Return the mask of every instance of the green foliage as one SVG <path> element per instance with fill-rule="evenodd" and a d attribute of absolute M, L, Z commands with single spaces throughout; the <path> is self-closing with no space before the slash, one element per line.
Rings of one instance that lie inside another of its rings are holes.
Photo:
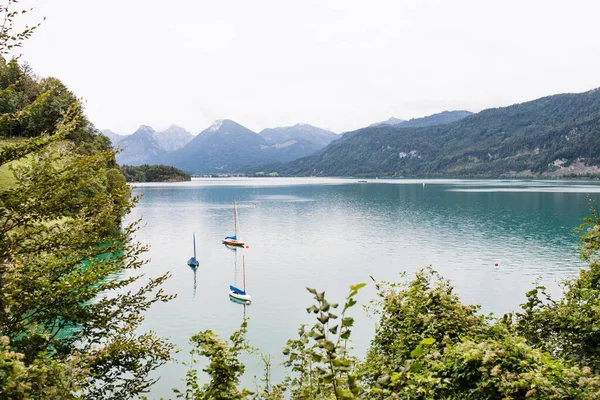
<path fill-rule="evenodd" d="M 420 399 L 463 399 L 467 400 L 502 399 L 591 399 L 600 397 L 600 378 L 593 376 L 589 368 L 570 367 L 554 359 L 550 355 L 528 345 L 524 339 L 516 336 L 506 335 L 496 339 L 477 341 L 467 340 L 447 345 L 442 352 L 430 352 L 421 359 L 419 368 L 392 374 L 390 388 L 391 398 Z"/>
<path fill-rule="evenodd" d="M 231 400 L 247 399 L 250 392 L 238 389 L 239 380 L 246 368 L 238 359 L 240 354 L 249 349 L 245 339 L 245 335 L 247 331 L 247 322 L 244 321 L 239 330 L 233 333 L 230 338 L 230 343 L 225 342 L 209 329 L 193 336 L 190 341 L 194 346 L 190 353 L 192 357 L 199 356 L 206 357 L 210 360 L 209 365 L 202 370 L 209 375 L 211 379 L 206 385 L 200 387 L 197 382 L 197 371 L 194 366 L 196 362 L 194 358 L 186 375 L 186 387 L 185 392 L 174 390 L 178 398 L 184 398 L 188 400 L 214 399 Z"/>
<path fill-rule="evenodd" d="M 429 267 L 417 273 L 413 281 L 407 284 L 377 283 L 379 301 L 373 304 L 369 309 L 379 316 L 380 322 L 368 353 L 366 363 L 367 370 L 376 372 L 369 378 L 373 382 L 406 368 L 406 361 L 423 351 L 421 344 L 430 346 L 437 351 L 442 351 L 448 345 L 455 344 L 466 338 L 485 338 L 492 334 L 486 318 L 478 314 L 479 306 L 463 305 L 448 281 L 444 280 Z"/>
<path fill-rule="evenodd" d="M 0 397 L 7 399 L 45 399 L 52 398 L 69 399 L 76 398 L 73 391 L 76 386 L 71 380 L 67 371 L 68 366 L 60 363 L 45 354 L 39 354 L 33 363 L 26 364 L 23 360 L 24 355 L 12 350 L 8 336 L 0 336 Z"/>
<path fill-rule="evenodd" d="M 210 330 L 201 332 L 191 338 L 194 347 L 191 352 L 192 356 L 203 356 L 209 358 L 209 365 L 202 370 L 210 376 L 210 381 L 201 388 L 197 382 L 196 360 L 193 358 L 186 376 L 186 388 L 184 392 L 174 389 L 178 398 L 193 399 L 243 399 L 247 398 L 276 400 L 284 398 L 284 392 L 289 391 L 292 399 L 358 399 L 364 390 L 360 387 L 356 366 L 356 359 L 348 353 L 347 345 L 354 321 L 352 317 L 346 317 L 346 312 L 356 304 L 355 296 L 365 283 L 352 286 L 339 316 L 333 313 L 340 304 L 327 302 L 324 292 L 318 292 L 314 289 L 307 288 L 314 296 L 316 303 L 307 309 L 307 313 L 315 314 L 317 322 L 309 331 L 304 324 L 299 328 L 299 339 L 289 340 L 282 353 L 287 357 L 283 364 L 292 372 L 281 384 L 273 385 L 270 378 L 271 358 L 263 355 L 262 359 L 265 366 L 264 386 L 262 391 L 255 393 L 238 389 L 239 380 L 245 369 L 244 365 L 238 360 L 240 353 L 250 349 L 245 340 L 247 325 L 245 320 L 240 329 L 232 334 L 229 345 Z"/>
<path fill-rule="evenodd" d="M 577 365 L 590 366 L 597 375 L 600 371 L 600 316 L 600 262 L 598 255 L 600 240 L 600 219 L 595 205 L 590 200 L 590 214 L 576 230 L 580 235 L 580 255 L 583 260 L 589 262 L 589 269 L 581 270 L 577 278 L 563 282 L 563 296 L 555 300 L 546 292 L 546 288 L 539 285 L 527 293 L 527 302 L 522 305 L 522 310 L 514 316 L 516 332 L 526 338 L 530 344 Z"/>
<path fill-rule="evenodd" d="M 125 177 L 127 182 L 171 182 L 190 181 L 191 179 L 190 175 L 174 167 L 165 165 L 150 165 L 132 166 L 124 165 L 119 168 Z"/>
<path fill-rule="evenodd" d="M 264 365 L 264 375 L 261 379 L 262 384 L 262 390 L 257 392 L 252 398 L 254 399 L 277 400 L 282 400 L 285 398 L 284 393 L 287 389 L 285 383 L 286 382 L 274 385 L 271 381 L 272 363 L 272 357 L 269 355 L 261 354 L 261 359 Z"/>
<path fill-rule="evenodd" d="M 289 379 L 289 387 L 293 398 L 323 398 L 350 399 L 357 398 L 362 390 L 357 381 L 356 360 L 348 353 L 347 344 L 351 334 L 354 321 L 353 317 L 346 317 L 346 312 L 356 304 L 355 297 L 359 290 L 367 284 L 362 283 L 350 287 L 350 291 L 339 316 L 333 312 L 338 308 L 338 303 L 329 303 L 325 297 L 325 292 L 318 292 L 313 288 L 306 289 L 315 296 L 316 303 L 307 309 L 307 313 L 314 313 L 317 321 L 308 333 L 303 326 L 300 330 L 300 339 L 289 341 L 284 351 L 287 358 L 285 365 L 291 368 L 293 372 L 299 373 L 299 376 Z"/>
<path fill-rule="evenodd" d="M 148 374 L 170 359 L 173 346 L 164 339 L 151 332 L 139 332 L 144 313 L 153 303 L 167 301 L 174 297 L 163 293 L 161 286 L 168 274 L 143 282 L 133 271 L 144 265 L 140 257 L 146 248 L 131 240 L 136 224 L 122 227 L 121 219 L 135 204 L 124 178 L 115 167 L 114 153 L 104 138 L 95 135 L 79 103 L 58 80 L 28 78 L 27 70 L 13 61 L 0 64 L 0 102 L 9 95 L 13 97 L 3 105 L 5 113 L 0 114 L 0 137 L 21 137 L 3 143 L 0 152 L 0 166 L 11 170 L 14 178 L 9 185 L 0 186 L 0 331 L 0 398 L 102 398 L 129 399 L 147 391 L 155 381 Z M 136 290 L 127 291 L 135 281 Z"/>
<path fill-rule="evenodd" d="M 563 310 L 531 309 L 524 305 L 526 312 L 517 318 L 515 325 L 509 316 L 496 320 L 476 314 L 478 307 L 462 305 L 449 284 L 430 269 L 418 272 L 414 280 L 403 284 L 378 283 L 379 299 L 371 309 L 380 314 L 380 323 L 363 367 L 369 398 L 426 399 L 494 399 L 517 398 L 552 399 L 587 399 L 600 397 L 600 378 L 593 369 L 597 354 L 598 337 L 591 335 L 595 323 L 589 311 L 600 304 L 595 298 L 589 305 L 568 300 L 587 292 L 594 265 L 575 282 L 567 283 L 571 288 L 562 301 L 565 305 Z M 570 318 L 570 324 L 557 326 L 553 319 L 561 323 Z M 528 294 L 531 301 L 534 291 Z M 535 302 L 538 309 L 542 302 Z"/>
<path fill-rule="evenodd" d="M 18 4 L 19 0 L 7 0 L 4 4 L 0 5 L 0 12 L 3 16 L 3 20 L 0 26 L 0 54 L 7 54 L 17 48 L 21 47 L 23 41 L 29 38 L 39 26 L 40 24 L 32 26 L 26 26 L 21 32 L 14 32 L 14 23 L 15 19 L 18 15 L 27 13 L 31 11 L 31 9 L 14 9 L 14 5 Z"/>
<path fill-rule="evenodd" d="M 593 262 L 599 261 L 598 254 L 600 247 L 600 216 L 596 204 L 588 197 L 590 216 L 584 218 L 584 222 L 580 226 L 575 229 L 575 231 L 579 236 L 579 244 L 580 256 L 584 261 Z"/>
<path fill-rule="evenodd" d="M 527 293 L 527 303 L 522 305 L 522 311 L 516 314 L 516 329 L 518 333 L 527 338 L 528 342 L 554 355 L 579 365 L 592 367 L 597 374 L 600 370 L 600 322 L 600 263 L 593 261 L 588 270 L 582 270 L 577 278 L 563 283 L 564 293 L 560 299 L 552 299 L 545 291 L 545 287 L 539 286 Z"/>
<path fill-rule="evenodd" d="M 74 151 L 83 154 L 90 155 L 96 152 L 110 149 L 110 142 L 106 137 L 97 134 L 85 116 L 79 102 L 72 92 L 68 90 L 62 82 L 55 78 L 37 78 L 27 64 L 20 65 L 15 59 L 7 62 L 0 56 L 0 138 L 42 138 L 46 140 L 34 141 L 23 141 L 23 146 L 29 146 L 25 152 L 34 150 L 31 146 L 43 147 L 47 141 L 54 141 L 66 139 L 75 144 Z M 60 129 L 64 123 L 70 123 L 68 129 Z M 111 163 L 115 165 L 114 158 Z"/>
<path fill-rule="evenodd" d="M 113 398 L 128 398 L 147 389 L 153 381 L 147 377 L 149 373 L 170 358 L 171 345 L 152 333 L 142 334 L 135 333 L 142 320 L 142 313 L 156 301 L 168 301 L 171 297 L 161 292 L 160 287 L 167 275 L 151 280 L 132 293 L 123 290 L 130 284 L 138 280 L 140 276 L 120 277 L 125 270 L 141 268 L 140 254 L 146 249 L 129 240 L 134 225 L 118 231 L 120 216 L 132 206 L 128 189 L 124 183 L 110 188 L 103 167 L 113 155 L 109 152 L 85 156 L 51 146 L 37 153 L 33 161 L 14 169 L 17 185 L 0 193 L 0 214 L 2 218 L 0 252 L 0 308 L 4 310 L 0 318 L 0 332 L 11 339 L 11 350 L 22 354 L 27 365 L 35 364 L 41 355 L 48 354 L 59 363 L 76 363 L 69 371 L 77 375 L 69 377 L 82 385 L 78 390 L 84 397 L 93 398 L 109 396 Z M 58 147 L 69 147 L 65 142 Z"/>

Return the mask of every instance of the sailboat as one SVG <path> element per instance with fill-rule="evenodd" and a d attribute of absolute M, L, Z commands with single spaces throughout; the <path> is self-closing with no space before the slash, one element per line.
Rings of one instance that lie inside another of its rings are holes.
<path fill-rule="evenodd" d="M 242 266 L 243 274 L 243 290 L 231 285 L 230 286 L 229 296 L 234 299 L 249 302 L 251 301 L 251 296 L 246 291 L 246 280 L 245 261 L 245 257 L 243 257 L 243 268 Z"/>
<path fill-rule="evenodd" d="M 199 263 L 196 258 L 196 248 L 195 237 L 195 233 L 193 233 L 193 240 L 194 254 L 192 258 L 191 258 L 187 261 L 187 265 L 193 268 L 195 268 L 199 266 Z"/>
<path fill-rule="evenodd" d="M 234 197 L 234 235 L 225 237 L 226 238 L 222 240 L 222 243 L 227 245 L 234 246 L 244 246 L 245 242 L 242 241 L 237 238 L 238 225 L 237 220 L 237 215 L 236 202 Z"/>

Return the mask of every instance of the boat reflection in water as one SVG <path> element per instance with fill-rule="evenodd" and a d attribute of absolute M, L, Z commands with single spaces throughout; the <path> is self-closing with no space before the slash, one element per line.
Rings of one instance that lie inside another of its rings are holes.
<path fill-rule="evenodd" d="M 193 266 L 190 266 L 190 268 L 193 272 L 193 298 L 195 298 L 196 294 L 196 289 L 197 285 L 196 282 L 197 268 Z"/>
<path fill-rule="evenodd" d="M 247 305 L 249 305 L 250 302 L 246 302 L 245 300 L 240 300 L 230 296 L 229 297 L 230 302 L 241 306 L 243 307 L 243 321 L 246 321 L 247 317 L 246 313 Z"/>

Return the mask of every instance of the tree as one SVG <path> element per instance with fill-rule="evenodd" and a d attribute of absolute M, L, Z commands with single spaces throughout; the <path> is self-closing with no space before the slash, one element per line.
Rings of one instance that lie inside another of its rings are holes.
<path fill-rule="evenodd" d="M 211 378 L 209 382 L 202 387 L 197 384 L 197 372 L 194 357 L 190 369 L 186 375 L 186 388 L 185 393 L 175 390 L 178 398 L 184 398 L 188 400 L 209 400 L 213 399 L 232 400 L 246 399 L 251 392 L 238 388 L 240 378 L 246 367 L 237 359 L 241 353 L 250 350 L 244 337 L 247 330 L 247 323 L 245 319 L 239 330 L 232 334 L 228 343 L 219 338 L 220 337 L 210 330 L 200 332 L 192 337 L 190 341 L 194 346 L 190 352 L 192 356 L 206 356 L 210 361 L 203 371 L 209 374 Z"/>
<path fill-rule="evenodd" d="M 103 398 L 128 399 L 147 391 L 155 380 L 148 374 L 170 359 L 173 346 L 164 339 L 151 332 L 138 332 L 145 311 L 154 303 L 167 301 L 174 297 L 163 293 L 161 286 L 168 274 L 137 284 L 138 289 L 130 290 L 130 285 L 142 278 L 135 272 L 145 265 L 140 256 L 147 249 L 131 239 L 137 225 L 122 226 L 121 219 L 135 204 L 124 178 L 115 167 L 114 152 L 103 137 L 95 135 L 79 103 L 57 79 L 33 80 L 34 85 L 18 86 L 25 74 L 16 70 L 20 67 L 15 60 L 0 66 L 0 81 L 9 86 L 0 86 L 0 98 L 26 99 L 25 103 L 14 102 L 14 109 L 0 115 L 0 137 L 14 137 L 18 133 L 18 139 L 0 142 L 0 167 L 13 171 L 13 180 L 0 182 L 0 335 L 0 398 Z M 25 91 L 33 88 L 39 95 L 31 99 Z"/>

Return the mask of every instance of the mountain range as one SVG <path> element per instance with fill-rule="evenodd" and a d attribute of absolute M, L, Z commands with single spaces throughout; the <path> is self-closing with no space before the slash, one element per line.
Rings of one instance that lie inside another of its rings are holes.
<path fill-rule="evenodd" d="M 335 133 L 305 124 L 299 124 L 289 127 L 266 129 L 257 133 L 231 120 L 226 119 L 217 121 L 199 134 L 185 146 L 172 152 L 155 157 L 154 162 L 161 164 L 172 165 L 187 172 L 208 174 L 238 172 L 252 166 L 276 162 L 288 162 L 309 155 L 321 149 L 338 137 Z"/>
<path fill-rule="evenodd" d="M 487 109 L 475 114 L 468 111 L 446 111 L 426 117 L 407 120 L 393 118 L 341 135 L 305 124 L 263 130 L 257 133 L 231 120 L 220 120 L 194 137 L 181 128 L 174 127 L 158 134 L 150 127 L 142 126 L 132 135 L 124 137 L 105 131 L 124 151 L 117 156 L 118 163 L 136 165 L 145 163 L 171 165 L 190 173 L 216 174 L 220 173 L 277 174 L 286 176 L 430 177 L 552 177 L 600 175 L 600 88 L 583 93 L 553 95 L 506 107 Z"/>
<path fill-rule="evenodd" d="M 119 135 L 109 130 L 104 130 L 100 132 L 110 138 L 113 144 L 122 150 L 116 156 L 118 163 L 122 165 L 162 164 L 178 167 L 190 173 L 201 173 L 210 174 L 236 172 L 251 166 L 276 162 L 288 162 L 315 153 L 340 136 L 332 132 L 306 124 L 297 124 L 293 126 L 265 129 L 256 133 L 231 120 L 218 120 L 195 137 L 183 128 L 173 125 L 163 132 L 155 132 L 150 126 L 141 125 L 132 135 Z"/>
<path fill-rule="evenodd" d="M 354 132 L 339 135 L 327 130 L 301 123 L 292 126 L 262 129 L 258 134 L 230 119 L 216 120 L 210 127 L 194 136 L 183 128 L 173 125 L 166 130 L 157 133 L 151 126 L 141 125 L 132 135 L 119 135 L 107 129 L 102 131 L 120 150 L 116 157 L 118 163 L 122 165 L 162 164 L 177 167 L 189 173 L 214 174 L 243 172 L 260 165 L 281 164 L 293 161 L 317 153 L 334 141 L 345 140 L 352 136 Z M 383 122 L 371 126 L 426 126 L 454 121 L 471 114 L 466 111 L 447 111 L 430 116 L 406 121 L 393 117 Z"/>
<path fill-rule="evenodd" d="M 584 93 L 556 95 L 506 107 L 489 109 L 473 114 L 466 112 L 462 116 L 442 113 L 426 121 L 413 120 L 391 125 L 371 126 L 348 133 L 313 155 L 285 164 L 257 168 L 248 172 L 262 171 L 294 176 L 429 177 L 546 177 L 600 175 L 600 89 L 595 89 Z M 454 117 L 462 117 L 452 122 Z"/>
<path fill-rule="evenodd" d="M 193 135 L 188 132 L 183 128 L 173 125 L 164 131 L 158 132 L 154 131 L 150 126 L 142 125 L 132 135 L 120 135 L 106 129 L 99 132 L 111 139 L 112 144 L 122 150 L 116 156 L 117 162 L 122 165 L 139 165 L 151 163 L 157 157 L 180 148 L 184 146 L 193 139 Z"/>
<path fill-rule="evenodd" d="M 411 120 L 404 120 L 392 117 L 385 121 L 372 124 L 367 128 L 382 127 L 387 127 L 392 126 L 396 128 L 407 127 L 420 127 L 440 125 L 446 124 L 457 121 L 473 114 L 472 112 L 461 110 L 454 111 L 445 111 L 424 117 L 409 119 Z M 363 130 L 355 130 L 357 131 L 346 132 L 341 136 L 340 140 L 345 140 L 362 131 Z"/>

